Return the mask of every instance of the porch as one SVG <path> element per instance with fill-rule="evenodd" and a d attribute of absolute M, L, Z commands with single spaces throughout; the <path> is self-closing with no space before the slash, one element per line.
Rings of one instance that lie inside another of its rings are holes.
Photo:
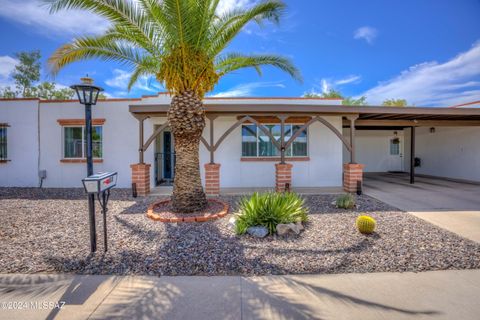
<path fill-rule="evenodd" d="M 207 123 L 201 142 L 200 162 L 206 194 L 217 195 L 221 193 L 242 193 L 246 191 L 273 189 L 280 190 L 295 190 L 302 193 L 316 193 L 342 189 L 347 192 L 355 192 L 362 184 L 364 165 L 358 158 L 358 130 L 388 130 L 394 133 L 401 132 L 406 152 L 400 153 L 400 148 L 395 147 L 397 138 L 393 136 L 393 150 L 402 157 L 398 171 L 408 171 L 410 184 L 415 182 L 416 128 L 455 127 L 480 127 L 480 110 L 468 109 L 373 107 L 359 107 L 335 105 L 323 105 L 300 99 L 280 102 L 273 100 L 251 103 L 239 103 L 233 99 L 205 99 Z M 140 195 L 148 194 L 158 178 L 152 179 L 151 166 L 145 162 L 145 155 L 149 147 L 167 129 L 166 116 L 168 103 L 163 104 L 146 104 L 130 105 L 130 113 L 139 120 L 139 163 L 132 165 L 132 183 L 136 184 Z M 239 139 L 245 125 L 253 125 L 273 150 L 268 159 L 245 159 L 238 152 L 242 152 L 243 146 Z M 308 132 L 308 157 L 292 157 L 289 151 L 298 138 Z M 144 132 L 144 123 L 155 123 L 155 129 L 145 141 Z M 238 176 L 243 167 L 247 167 L 247 160 L 255 160 L 244 171 L 244 178 Z M 170 188 L 155 189 L 155 193 L 168 194 Z M 264 183 L 256 183 L 260 177 Z"/>

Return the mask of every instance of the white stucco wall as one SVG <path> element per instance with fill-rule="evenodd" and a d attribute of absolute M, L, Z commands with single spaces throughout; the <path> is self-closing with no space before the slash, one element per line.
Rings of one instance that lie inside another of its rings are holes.
<path fill-rule="evenodd" d="M 416 128 L 416 156 L 421 158 L 422 163 L 421 167 L 416 167 L 416 173 L 458 179 L 476 181 L 480 181 L 480 127 L 435 127 L 435 133 L 430 133 L 430 128 Z"/>
<path fill-rule="evenodd" d="M 290 161 L 293 165 L 292 174 L 292 187 L 307 187 L 342 186 L 342 144 L 336 135 L 323 125 L 317 122 L 310 126 L 308 134 L 309 161 Z M 220 184 L 222 188 L 239 187 L 275 187 L 275 161 L 241 161 L 242 148 L 241 143 L 241 127 L 238 127 L 224 140 L 215 154 L 215 162 L 221 164 L 220 175 Z M 215 120 L 215 141 L 238 120 L 234 115 L 229 117 L 220 117 Z M 206 148 L 202 145 L 200 154 L 202 175 L 203 177 L 203 165 L 209 162 L 209 154 Z M 341 132 L 341 117 L 324 117 Z M 207 127 L 204 132 L 205 139 L 209 142 L 209 127 L 207 121 Z"/>
<path fill-rule="evenodd" d="M 396 131 L 398 136 L 402 141 L 402 143 L 400 151 L 403 157 L 402 166 L 399 170 L 407 171 L 409 167 L 406 166 L 407 158 L 406 147 L 404 130 L 360 130 L 356 130 L 356 162 L 365 165 L 364 172 L 386 172 L 393 169 L 392 168 L 390 153 L 390 139 L 394 136 L 394 132 Z M 350 154 L 344 146 L 343 151 L 343 158 L 345 163 L 350 162 Z M 349 139 L 350 129 L 346 128 L 343 132 L 345 137 Z"/>
<path fill-rule="evenodd" d="M 4 163 L 0 163 L 0 186 L 31 187 L 38 186 L 38 175 L 37 171 L 38 153 L 38 135 L 37 130 L 38 100 L 23 100 L 7 101 L 5 100 L 0 102 L 0 123 L 7 123 L 11 126 L 7 128 L 7 139 L 8 147 L 7 154 L 9 161 Z"/>
<path fill-rule="evenodd" d="M 94 172 L 109 171 L 118 171 L 117 187 L 131 187 L 131 164 L 138 162 L 138 121 L 128 112 L 128 101 L 100 101 L 97 105 L 92 107 L 92 118 L 106 118 L 103 128 L 103 163 L 94 163 Z M 44 187 L 82 187 L 81 180 L 86 174 L 86 163 L 62 163 L 62 127 L 56 120 L 61 119 L 84 119 L 84 106 L 74 102 L 62 103 L 41 103 L 41 154 L 40 169 L 47 169 L 47 178 L 44 182 Z M 145 123 L 145 136 L 149 136 L 152 131 L 152 126 L 147 119 Z M 154 151 L 148 150 L 146 157 L 150 155 Z"/>

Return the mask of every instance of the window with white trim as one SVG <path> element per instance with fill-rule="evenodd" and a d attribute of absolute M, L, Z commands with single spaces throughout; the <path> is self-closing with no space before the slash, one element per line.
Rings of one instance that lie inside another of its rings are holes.
<path fill-rule="evenodd" d="M 265 134 L 263 130 L 259 129 L 255 124 L 244 124 L 242 127 L 242 157 L 280 157 L 280 151 L 275 146 L 268 135 Z M 304 157 L 308 155 L 308 147 L 307 130 L 305 130 L 296 138 L 286 151 L 285 154 L 288 157 Z M 280 124 L 263 124 L 274 138 L 279 142 L 281 135 L 281 129 Z M 293 124 L 285 124 L 285 141 L 287 141 L 303 126 Z"/>
<path fill-rule="evenodd" d="M 63 157 L 66 159 L 84 159 L 86 156 L 86 131 L 85 126 L 63 126 Z M 103 158 L 103 130 L 102 126 L 92 126 L 92 152 L 93 158 Z"/>
<path fill-rule="evenodd" d="M 1 125 L 0 123 L 0 160 L 2 161 L 6 161 L 8 158 L 7 147 L 8 149 L 7 138 L 7 125 Z"/>

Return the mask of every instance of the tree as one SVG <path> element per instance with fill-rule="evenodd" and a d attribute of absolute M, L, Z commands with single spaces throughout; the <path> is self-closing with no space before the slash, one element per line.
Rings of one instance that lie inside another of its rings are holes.
<path fill-rule="evenodd" d="M 119 62 L 131 67 L 133 72 L 129 82 L 129 89 L 142 76 L 155 75 L 173 97 L 168 112 L 168 121 L 175 140 L 176 163 L 175 168 L 176 173 L 172 197 L 172 206 L 176 212 L 191 212 L 206 206 L 206 198 L 201 184 L 199 162 L 199 143 L 205 124 L 205 112 L 202 100 L 205 94 L 213 89 L 222 76 L 242 68 L 252 67 L 261 75 L 261 66 L 270 65 L 286 72 L 294 78 L 301 80 L 300 72 L 293 65 L 289 59 L 275 55 L 244 54 L 224 51 L 227 47 L 246 25 L 251 22 L 260 24 L 266 20 L 277 23 L 286 6 L 279 0 L 264 0 L 248 8 L 235 9 L 221 14 L 217 13 L 218 0 L 140 0 L 136 1 L 90 0 L 49 0 L 51 13 L 64 9 L 75 9 L 88 10 L 111 21 L 111 26 L 103 35 L 79 37 L 57 49 L 49 59 L 52 72 L 56 73 L 66 65 L 77 61 L 93 58 Z"/>
<path fill-rule="evenodd" d="M 344 97 L 342 93 L 339 91 L 332 89 L 328 91 L 321 94 L 315 93 L 316 92 L 306 93 L 302 96 L 308 98 L 323 98 L 332 99 L 339 98 L 343 99 L 342 101 L 342 105 L 359 106 L 367 105 L 366 97 L 364 96 L 361 97 L 357 99 L 355 99 L 352 97 Z"/>
<path fill-rule="evenodd" d="M 403 107 L 407 106 L 407 100 L 403 99 L 387 99 L 383 101 L 382 105 L 385 106 L 399 107 Z"/>
<path fill-rule="evenodd" d="M 17 88 L 22 97 L 32 97 L 32 87 L 35 82 L 39 81 L 40 77 L 40 69 L 41 65 L 39 60 L 41 56 L 40 55 L 40 50 L 35 51 L 27 52 L 20 52 L 16 53 L 16 57 L 18 58 L 19 62 L 15 67 L 13 74 L 13 78 L 15 82 Z"/>
<path fill-rule="evenodd" d="M 347 97 L 343 99 L 342 104 L 342 105 L 357 106 L 363 106 L 367 105 L 366 97 L 364 96 L 359 97 L 361 98 L 356 99 L 352 97 Z"/>
<path fill-rule="evenodd" d="M 8 86 L 3 89 L 0 89 L 0 96 L 1 98 L 5 98 L 9 99 L 16 98 L 17 94 L 16 92 L 12 90 L 10 86 Z"/>
<path fill-rule="evenodd" d="M 65 88 L 57 89 L 55 83 L 51 82 L 44 82 L 33 88 L 35 96 L 41 99 L 52 100 L 68 100 L 73 98 L 75 94 L 75 91 L 69 88 Z"/>

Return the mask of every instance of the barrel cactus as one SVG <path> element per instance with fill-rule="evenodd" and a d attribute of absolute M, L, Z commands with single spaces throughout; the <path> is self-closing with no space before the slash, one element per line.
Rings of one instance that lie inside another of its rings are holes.
<path fill-rule="evenodd" d="M 374 232 L 376 225 L 376 221 L 372 217 L 364 215 L 357 217 L 356 224 L 357 228 L 360 233 L 365 234 L 370 234 Z"/>

